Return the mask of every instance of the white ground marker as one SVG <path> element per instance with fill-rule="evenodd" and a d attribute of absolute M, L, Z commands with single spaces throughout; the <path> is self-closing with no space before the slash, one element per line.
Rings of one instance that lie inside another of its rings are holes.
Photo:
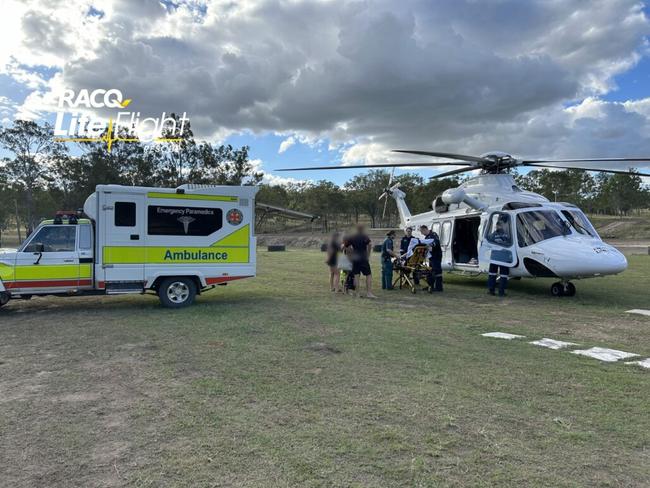
<path fill-rule="evenodd" d="M 647 359 L 638 361 L 627 362 L 624 364 L 634 365 L 638 365 L 646 369 L 650 369 L 650 358 Z"/>
<path fill-rule="evenodd" d="M 481 336 L 488 337 L 502 339 L 510 340 L 520 338 L 524 338 L 525 336 L 507 333 L 499 332 L 488 332 L 490 333 L 485 333 Z"/>
<path fill-rule="evenodd" d="M 632 314 L 637 314 L 646 316 L 650 316 L 650 310 L 638 309 L 633 309 L 625 312 L 625 313 Z"/>
<path fill-rule="evenodd" d="M 586 350 L 578 350 L 570 351 L 574 354 L 581 355 L 594 358 L 602 361 L 609 362 L 615 362 L 622 359 L 626 359 L 638 356 L 638 354 L 626 352 L 618 350 L 597 347 L 593 347 Z"/>
<path fill-rule="evenodd" d="M 555 350 L 558 350 L 572 346 L 578 346 L 579 344 L 568 342 L 560 341 L 548 338 L 543 338 L 540 340 L 530 342 L 530 344 L 547 348 Z"/>

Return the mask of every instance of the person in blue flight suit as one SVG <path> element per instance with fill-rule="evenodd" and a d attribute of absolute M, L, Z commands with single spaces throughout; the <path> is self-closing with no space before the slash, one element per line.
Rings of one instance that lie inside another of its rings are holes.
<path fill-rule="evenodd" d="M 488 274 L 488 294 L 495 296 L 497 277 L 499 278 L 499 289 L 498 293 L 499 297 L 505 297 L 509 276 L 509 267 L 501 264 L 490 262 Z M 509 223 L 502 215 L 497 222 L 495 230 L 487 236 L 489 242 L 505 247 L 511 246 L 511 236 L 509 230 Z"/>
<path fill-rule="evenodd" d="M 442 250 L 439 236 L 425 225 L 420 226 L 420 231 L 424 236 L 424 240 L 420 241 L 427 243 L 431 248 L 429 258 L 429 263 L 431 271 L 427 278 L 430 293 L 443 291 L 443 279 L 441 263 L 442 259 Z"/>
<path fill-rule="evenodd" d="M 404 229 L 405 235 L 401 238 L 400 243 L 400 255 L 404 256 L 407 252 L 412 238 L 412 232 L 413 228 L 409 226 Z"/>
<path fill-rule="evenodd" d="M 393 274 L 393 264 L 392 259 L 399 257 L 397 253 L 394 252 L 394 243 L 395 231 L 392 230 L 387 233 L 386 238 L 382 243 L 381 252 L 382 274 L 382 289 L 389 290 L 393 290 L 393 284 L 392 280 Z"/>

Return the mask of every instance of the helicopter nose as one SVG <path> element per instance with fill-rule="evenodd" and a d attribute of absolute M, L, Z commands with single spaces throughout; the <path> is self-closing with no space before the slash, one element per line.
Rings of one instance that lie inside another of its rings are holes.
<path fill-rule="evenodd" d="M 576 276 L 599 276 L 617 274 L 622 272 L 627 269 L 628 264 L 624 255 L 614 247 L 604 243 L 599 243 L 595 245 L 584 245 L 575 250 L 571 265 L 568 266 L 571 275 Z"/>

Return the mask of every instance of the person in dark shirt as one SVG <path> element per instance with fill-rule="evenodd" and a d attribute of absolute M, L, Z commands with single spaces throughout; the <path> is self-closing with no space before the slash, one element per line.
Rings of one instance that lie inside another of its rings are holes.
<path fill-rule="evenodd" d="M 327 258 L 326 263 L 329 268 L 330 274 L 330 288 L 332 292 L 341 292 L 340 279 L 340 274 L 338 264 L 338 256 L 341 249 L 340 235 L 335 231 L 331 236 L 327 246 Z"/>
<path fill-rule="evenodd" d="M 395 236 L 396 232 L 392 230 L 387 233 L 387 237 L 382 244 L 381 254 L 382 270 L 382 289 L 391 290 L 393 289 L 392 279 L 393 275 L 393 258 L 398 258 L 399 254 L 393 251 L 394 245 L 393 240 Z"/>
<path fill-rule="evenodd" d="M 427 279 L 430 293 L 443 291 L 443 277 L 441 264 L 442 258 L 442 249 L 439 237 L 433 230 L 429 230 L 426 225 L 421 225 L 420 231 L 424 237 L 423 241 L 425 241 L 431 248 L 429 256 L 429 265 L 431 270 Z"/>
<path fill-rule="evenodd" d="M 358 296 L 359 290 L 359 275 L 362 274 L 366 277 L 366 296 L 369 298 L 377 298 L 372 292 L 372 278 L 369 257 L 371 250 L 371 240 L 365 233 L 365 229 L 363 225 L 359 224 L 356 228 L 356 233 L 345 241 L 345 246 L 350 250 L 354 279 L 355 292 Z"/>
<path fill-rule="evenodd" d="M 407 253 L 410 242 L 412 238 L 412 232 L 413 228 L 409 226 L 404 229 L 405 235 L 401 238 L 400 243 L 400 255 L 404 256 Z"/>

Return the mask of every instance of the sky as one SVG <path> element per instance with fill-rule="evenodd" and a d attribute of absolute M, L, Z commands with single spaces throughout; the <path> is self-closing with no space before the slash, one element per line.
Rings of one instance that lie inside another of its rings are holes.
<path fill-rule="evenodd" d="M 420 161 L 428 159 L 392 154 L 390 149 L 418 149 L 479 155 L 496 149 L 524 158 L 650 157 L 650 8 L 638 0 L 426 0 L 414 1 L 186 0 L 3 0 L 0 21 L 0 122 L 5 127 L 20 118 L 53 122 L 62 90 L 120 89 L 132 102 L 129 108 L 152 116 L 165 112 L 187 112 L 196 137 L 207 141 L 251 146 L 250 155 L 270 183 L 325 179 L 342 183 L 358 172 L 353 170 L 285 173 L 273 172 L 277 168 L 329 164 L 336 165 Z M 426 177 L 436 174 L 437 169 L 417 170 Z"/>

